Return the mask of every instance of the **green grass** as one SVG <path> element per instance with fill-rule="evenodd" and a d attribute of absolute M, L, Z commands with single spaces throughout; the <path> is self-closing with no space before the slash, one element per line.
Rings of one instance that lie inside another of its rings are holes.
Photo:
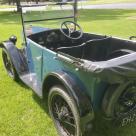
<path fill-rule="evenodd" d="M 81 14 L 79 12 L 79 16 L 81 17 L 80 21 L 81 21 L 80 23 L 85 31 L 96 33 L 99 33 L 106 34 L 114 36 L 118 36 L 122 38 L 127 38 L 131 35 L 136 35 L 136 30 L 135 32 L 136 26 L 135 24 L 136 20 L 136 11 L 132 10 L 93 10 L 87 11 L 89 10 L 83 10 Z"/>
<path fill-rule="evenodd" d="M 48 114 L 47 107 L 46 103 L 39 98 L 33 93 L 31 89 L 28 88 L 21 83 L 14 82 L 7 76 L 6 72 L 2 63 L 2 59 L 0 57 L 0 136 L 57 136 L 56 131 L 52 122 Z M 118 36 L 120 37 L 127 38 L 132 35 L 136 35 L 136 10 L 83 10 L 79 12 L 80 16 L 79 22 L 85 31 L 105 34 Z M 20 23 L 21 23 L 19 15 L 15 13 L 0 12 L 0 41 L 5 40 L 11 35 L 14 34 L 18 36 L 18 44 L 21 43 L 21 27 Z M 123 128 L 113 127 L 107 123 L 103 121 L 97 120 L 95 123 L 92 136 L 136 136 L 136 124 L 132 124 Z M 46 23 L 41 23 L 37 25 L 43 25 Z M 53 25 L 56 21 L 47 26 Z M 1 50 L 0 53 L 1 55 Z"/>
<path fill-rule="evenodd" d="M 12 8 L 17 6 L 9 5 L 0 5 L 0 9 L 3 8 Z"/>

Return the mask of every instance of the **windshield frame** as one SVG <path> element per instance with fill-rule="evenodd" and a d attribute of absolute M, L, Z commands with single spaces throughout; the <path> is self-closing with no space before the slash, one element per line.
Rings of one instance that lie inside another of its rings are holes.
<path fill-rule="evenodd" d="M 73 0 L 72 2 L 58 2 L 54 3 L 56 2 L 52 3 L 41 4 L 31 5 L 20 5 L 21 20 L 22 24 L 23 32 L 24 37 L 25 45 L 27 45 L 27 39 L 26 41 L 27 36 L 26 38 L 25 24 L 35 22 L 47 21 L 56 20 L 60 20 L 72 18 L 71 19 L 73 18 L 73 21 L 76 22 L 77 22 L 77 0 Z M 45 19 L 40 19 L 26 20 L 24 18 L 23 8 L 39 7 L 47 6 L 49 5 L 53 6 L 58 5 L 70 5 L 70 4 L 72 5 L 73 15 L 69 16 L 62 17 L 58 17 Z"/>

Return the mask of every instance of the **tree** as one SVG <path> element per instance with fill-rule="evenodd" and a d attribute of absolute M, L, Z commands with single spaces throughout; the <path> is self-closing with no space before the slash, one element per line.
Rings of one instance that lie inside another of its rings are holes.
<path fill-rule="evenodd" d="M 20 0 L 15 0 L 17 8 L 17 12 L 20 12 L 21 11 L 20 4 Z"/>

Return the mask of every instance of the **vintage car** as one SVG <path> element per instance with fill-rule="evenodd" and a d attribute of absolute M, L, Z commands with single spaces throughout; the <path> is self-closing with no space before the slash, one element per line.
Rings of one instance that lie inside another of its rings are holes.
<path fill-rule="evenodd" d="M 23 33 L 23 48 L 17 48 L 16 43 L 17 39 L 16 36 L 12 36 L 7 40 L 1 43 L 0 46 L 2 49 L 2 56 L 5 67 L 10 77 L 17 81 L 19 79 L 35 91 L 34 92 L 40 97 L 47 99 L 48 103 L 49 112 L 60 136 L 90 136 L 93 123 L 97 113 L 101 113 L 101 116 L 108 120 L 118 120 L 122 126 L 134 120 L 136 117 L 135 111 L 136 107 L 136 44 L 135 40 L 127 40 L 114 37 L 83 32 L 81 26 L 77 24 L 77 0 L 73 2 L 67 3 L 53 3 L 46 5 L 21 5 L 21 14 Z M 46 23 L 49 22 L 55 21 L 55 26 L 58 20 L 62 22 L 60 28 L 50 28 Z M 45 22 L 46 27 L 39 26 L 38 22 Z M 52 12 L 48 11 L 53 8 L 56 14 L 52 17 Z M 45 11 L 42 16 L 38 15 L 42 12 L 41 9 Z M 72 15 L 68 15 L 69 11 L 72 11 Z M 46 12 L 50 12 L 50 14 L 46 16 Z M 59 15 L 63 13 L 67 11 L 67 14 Z M 53 6 L 49 9 L 49 5 Z M 35 22 L 35 26 L 31 24 Z M 24 16 L 27 14 L 28 18 Z M 132 36 L 131 39 L 136 37 Z M 35 18 L 39 17 L 39 19 Z"/>

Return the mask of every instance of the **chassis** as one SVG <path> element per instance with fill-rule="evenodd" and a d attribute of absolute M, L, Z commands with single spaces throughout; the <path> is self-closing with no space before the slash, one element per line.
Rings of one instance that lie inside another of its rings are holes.
<path fill-rule="evenodd" d="M 42 98 L 48 98 L 48 105 L 50 114 L 54 122 L 60 136 L 84 136 L 91 135 L 91 129 L 93 121 L 97 112 L 99 112 L 106 119 L 121 121 L 123 126 L 129 121 L 128 117 L 135 117 L 136 97 L 136 46 L 136 42 L 131 40 L 127 40 L 89 33 L 83 33 L 80 26 L 76 22 L 77 1 L 75 0 L 74 3 L 74 14 L 71 18 L 75 21 L 66 21 L 61 25 L 65 25 L 65 29 L 53 29 L 30 26 L 31 33 L 27 34 L 25 27 L 25 23 L 28 23 L 23 18 L 23 12 L 21 12 L 25 46 L 23 49 L 19 49 L 15 46 L 17 39 L 14 35 L 7 40 L 1 43 L 3 61 L 8 74 L 15 80 L 20 79 Z M 34 20 L 29 22 L 40 21 L 45 21 L 48 19 L 42 20 Z M 64 18 L 53 18 L 47 20 L 60 19 Z M 75 30 L 75 26 L 79 28 L 79 31 Z M 67 23 L 72 24 L 72 27 L 67 25 Z M 56 3 L 62 5 L 64 3 Z M 71 17 L 65 17 L 65 19 Z"/>

